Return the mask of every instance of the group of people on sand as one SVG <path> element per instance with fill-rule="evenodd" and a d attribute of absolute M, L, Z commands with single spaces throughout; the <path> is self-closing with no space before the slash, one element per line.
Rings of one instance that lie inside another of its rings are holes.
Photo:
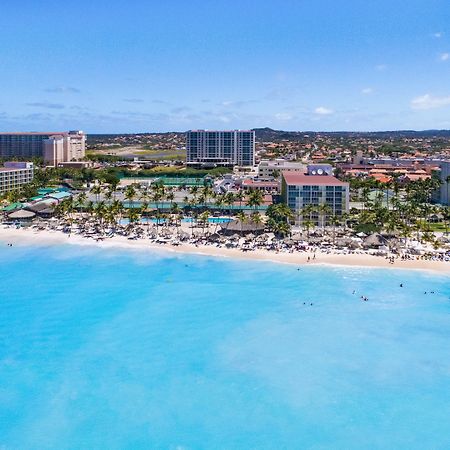
<path fill-rule="evenodd" d="M 316 254 L 314 252 L 312 259 L 313 260 L 317 259 L 316 258 Z M 310 262 L 311 261 L 311 257 L 309 256 L 308 255 L 307 262 Z"/>

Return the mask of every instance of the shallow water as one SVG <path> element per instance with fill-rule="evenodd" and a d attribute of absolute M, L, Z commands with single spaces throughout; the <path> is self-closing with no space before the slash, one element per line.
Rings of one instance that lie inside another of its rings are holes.
<path fill-rule="evenodd" d="M 450 449 L 450 278 L 424 272 L 378 269 L 298 267 L 264 262 L 235 261 L 189 255 L 69 246 L 49 247 L 8 247 L 0 243 L 0 449 L 342 449 Z"/>

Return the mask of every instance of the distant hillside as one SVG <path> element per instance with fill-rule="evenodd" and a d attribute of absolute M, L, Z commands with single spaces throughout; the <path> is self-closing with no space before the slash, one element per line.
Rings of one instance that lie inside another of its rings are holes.
<path fill-rule="evenodd" d="M 256 128 L 254 129 L 257 140 L 262 141 L 293 140 L 297 140 L 304 139 L 306 136 L 311 137 L 317 136 L 339 138 L 339 137 L 348 138 L 364 138 L 385 139 L 414 138 L 450 138 L 450 130 L 430 130 L 418 131 L 410 130 L 388 131 L 366 132 L 327 132 L 299 131 L 291 131 L 275 130 L 267 127 L 265 128 Z"/>
<path fill-rule="evenodd" d="M 303 131 L 293 131 L 275 130 L 268 127 L 263 128 L 254 128 L 257 141 L 274 142 L 283 140 L 296 141 L 308 140 L 319 136 L 323 137 L 353 139 L 380 139 L 385 140 L 406 138 L 411 139 L 450 138 L 450 130 L 432 130 L 416 131 L 410 130 L 388 131 L 366 132 L 325 132 Z M 113 143 L 117 144 L 119 137 L 122 145 L 129 145 L 137 143 L 150 143 L 158 141 L 163 141 L 167 139 L 177 139 L 184 142 L 184 132 L 168 132 L 166 133 L 151 133 L 107 134 L 88 134 L 88 144 L 93 145 L 98 144 Z"/>

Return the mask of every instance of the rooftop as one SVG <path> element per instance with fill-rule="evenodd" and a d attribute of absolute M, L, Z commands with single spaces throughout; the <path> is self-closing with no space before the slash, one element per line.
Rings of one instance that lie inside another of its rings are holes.
<path fill-rule="evenodd" d="M 17 136 L 24 135 L 34 135 L 39 136 L 56 135 L 60 135 L 64 136 L 77 134 L 81 135 L 85 134 L 81 131 L 75 131 L 70 130 L 72 131 L 56 132 L 5 132 L 0 132 L 0 136 L 7 135 L 19 135 Z"/>
<path fill-rule="evenodd" d="M 19 172 L 25 170 L 31 170 L 33 169 L 27 168 L 16 168 L 0 167 L 0 172 Z"/>
<path fill-rule="evenodd" d="M 303 173 L 292 171 L 283 171 L 282 174 L 284 179 L 288 185 L 317 185 L 340 186 L 348 186 L 348 183 L 343 182 L 339 180 L 333 176 L 327 175 L 308 175 Z"/>
<path fill-rule="evenodd" d="M 256 180 L 246 179 L 242 182 L 243 186 L 250 186 L 269 187 L 278 187 L 278 181 L 264 181 Z"/>

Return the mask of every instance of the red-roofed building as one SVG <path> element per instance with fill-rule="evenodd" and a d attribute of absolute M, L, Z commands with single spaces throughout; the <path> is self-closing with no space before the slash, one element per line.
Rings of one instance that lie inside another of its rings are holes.
<path fill-rule="evenodd" d="M 285 171 L 282 174 L 282 197 L 284 202 L 294 211 L 295 217 L 295 223 L 301 224 L 304 220 L 309 220 L 316 225 L 320 225 L 329 224 L 332 216 L 340 216 L 349 210 L 349 183 L 343 182 L 331 175 L 309 175 L 304 173 Z"/>
<path fill-rule="evenodd" d="M 266 193 L 275 194 L 279 193 L 279 181 L 265 181 L 246 179 L 242 183 L 242 188 L 248 191 L 253 190 L 260 190 Z"/>

